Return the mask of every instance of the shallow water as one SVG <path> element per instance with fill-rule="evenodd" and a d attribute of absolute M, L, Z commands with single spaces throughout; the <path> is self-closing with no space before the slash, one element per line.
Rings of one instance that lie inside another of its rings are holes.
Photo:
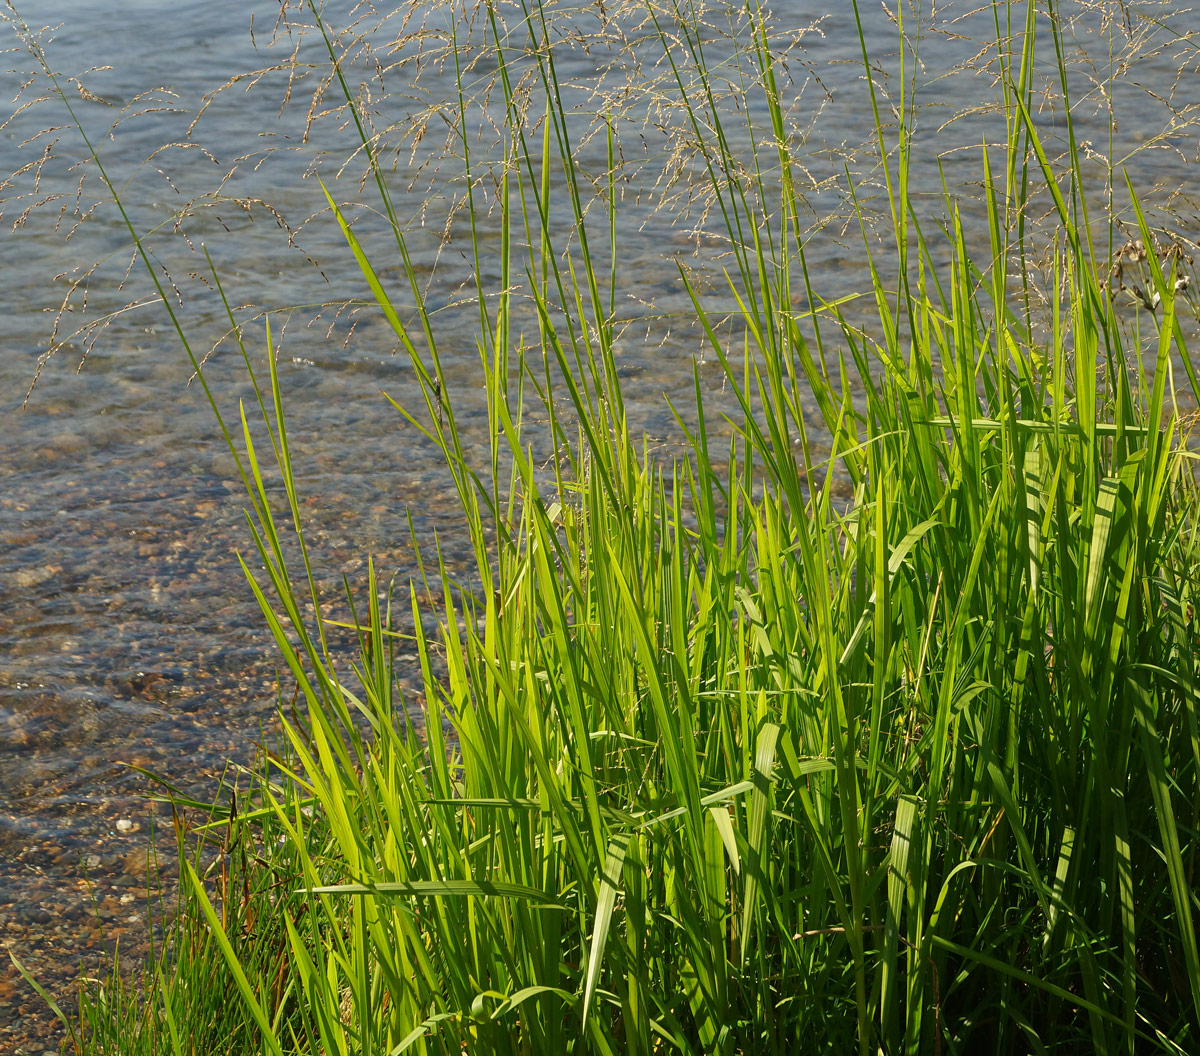
<path fill-rule="evenodd" d="M 54 156 L 35 186 L 29 172 L 4 190 L 0 248 L 0 564 L 0 933 L 5 944 L 60 993 L 82 957 L 101 943 L 88 894 L 93 889 L 110 939 L 144 932 L 145 844 L 156 809 L 135 798 L 148 784 L 136 767 L 160 772 L 185 788 L 208 788 L 229 759 L 246 762 L 277 708 L 272 652 L 235 555 L 248 547 L 240 484 L 192 372 L 159 306 L 127 308 L 148 292 L 140 271 L 124 281 L 130 257 L 118 215 L 105 203 L 68 241 L 83 147 L 70 131 L 28 138 L 67 119 L 53 99 L 12 118 L 0 134 L 0 175 L 34 160 L 50 139 Z M 53 65 L 64 73 L 111 65 L 82 79 L 96 100 L 71 96 L 142 229 L 150 229 L 234 169 L 221 198 L 204 200 L 184 224 L 194 246 L 206 241 L 234 301 L 274 307 L 282 377 L 323 586 L 334 595 L 342 574 L 361 577 L 367 552 L 403 589 L 414 569 L 407 517 L 423 539 L 435 533 L 454 551 L 453 493 L 435 458 L 379 394 L 412 397 L 412 378 L 387 329 L 368 313 L 353 317 L 317 307 L 365 293 L 332 221 L 320 215 L 320 188 L 304 173 L 327 151 L 323 172 L 352 145 L 334 119 L 322 120 L 310 145 L 302 142 L 307 100 L 301 91 L 280 111 L 286 72 L 272 73 L 250 93 L 239 83 L 217 96 L 188 142 L 183 138 L 201 97 L 235 74 L 286 59 L 289 46 L 267 47 L 276 2 L 39 0 L 17 7 L 39 24 L 63 23 L 46 45 Z M 686 391 L 701 343 L 671 259 L 693 245 L 682 220 L 633 204 L 619 228 L 621 277 L 636 294 L 627 311 L 646 317 L 629 330 L 623 353 L 631 411 L 652 436 L 672 431 L 663 393 Z M 777 4 L 780 26 L 819 24 L 792 65 L 815 214 L 837 209 L 840 192 L 825 184 L 869 134 L 870 118 L 852 18 L 822 16 L 821 4 Z M 923 46 L 914 197 L 925 204 L 941 194 L 936 154 L 952 184 L 978 171 L 978 141 L 995 129 L 982 118 L 942 128 L 944 117 L 991 95 L 985 76 L 943 73 L 972 55 L 971 42 L 938 37 Z M 439 247 L 448 189 L 420 151 L 397 160 L 398 202 L 414 211 L 433 197 L 409 238 L 419 265 L 431 270 L 451 375 L 469 409 L 475 382 L 474 308 L 454 308 L 458 246 Z M 1155 96 L 1192 107 L 1174 83 L 1180 57 L 1168 50 L 1144 60 L 1115 93 L 1118 157 L 1148 142 L 1171 117 Z M 1159 217 L 1196 209 L 1169 192 L 1192 178 L 1197 132 L 1181 124 L 1156 150 L 1133 155 L 1130 170 Z M 156 235 L 155 248 L 181 284 L 184 317 L 202 355 L 224 332 L 219 307 L 188 274 L 204 262 L 182 239 Z M 809 246 L 815 286 L 830 299 L 864 288 L 860 236 L 833 226 Z M 0 1048 L 39 1052 L 54 1032 L 31 993 L 10 974 L 0 978 Z M 47 362 L 22 410 L 67 287 L 56 275 L 99 261 L 89 296 L 60 321 L 61 350 Z M 0 121 L 32 63 L 9 26 L 0 24 L 0 41 L 13 43 L 0 84 Z M 226 340 L 209 374 L 224 407 L 248 390 Z M 894 30 L 876 7 L 864 11 L 869 45 L 894 72 Z M 1105 112 L 1089 102 L 1078 109 L 1079 135 L 1102 144 L 1109 134 Z M 626 193 L 649 192 L 664 164 L 652 142 Z M 389 102 L 438 99 L 452 89 L 448 70 Z M 580 52 L 563 61 L 561 77 L 595 79 L 601 58 Z M 265 207 L 241 208 L 231 196 L 266 200 L 298 235 L 295 250 Z M 1077 43 L 1106 57 L 1093 19 L 1081 23 Z M 702 373 L 717 411 L 729 403 L 711 366 Z M 110 314 L 76 373 L 89 337 L 75 328 Z M 467 441 L 483 451 L 486 431 L 467 415 Z M 1048 112 L 1037 120 L 1050 141 L 1063 129 Z M 10 229 L 29 203 L 52 195 L 20 227 Z M 197 144 L 170 148 L 148 166 L 143 160 L 165 142 Z M 322 58 L 311 40 L 298 53 L 304 63 Z M 253 348 L 263 348 L 261 322 L 248 329 Z M 356 194 L 349 178 L 332 184 L 343 198 Z M 92 175 L 84 185 L 83 208 L 99 186 Z M 602 164 L 602 141 L 584 156 Z"/>

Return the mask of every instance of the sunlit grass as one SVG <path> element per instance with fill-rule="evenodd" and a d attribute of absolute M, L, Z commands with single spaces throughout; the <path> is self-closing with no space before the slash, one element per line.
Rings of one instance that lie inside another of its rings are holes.
<path fill-rule="evenodd" d="M 374 579 L 352 599 L 361 648 L 350 662 L 329 649 L 309 560 L 274 357 L 269 355 L 257 402 L 226 432 L 245 469 L 254 551 L 245 564 L 298 701 L 283 713 L 284 743 L 206 831 L 221 836 L 218 866 L 199 876 L 204 855 L 185 854 L 182 922 L 142 993 L 113 986 L 86 992 L 79 1045 L 81 1052 L 470 1053 L 1194 1051 L 1200 1042 L 1200 971 L 1193 892 L 1198 790 L 1197 490 L 1175 391 L 1200 395 L 1184 340 L 1175 256 L 1148 254 L 1143 322 L 1159 337 L 1145 355 L 1112 306 L 1077 163 L 1060 183 L 1031 121 L 1032 22 L 999 47 L 1008 139 L 979 152 L 989 244 L 969 247 L 949 198 L 947 230 L 927 238 L 907 200 L 908 128 L 877 127 L 897 257 L 864 265 L 863 294 L 877 317 L 851 327 L 806 267 L 801 208 L 764 15 L 746 11 L 760 154 L 739 156 L 715 98 L 689 88 L 707 60 L 683 9 L 662 37 L 730 251 L 727 290 L 680 273 L 742 415 L 721 427 L 705 418 L 705 383 L 675 395 L 683 453 L 655 459 L 629 425 L 621 389 L 613 304 L 622 279 L 613 186 L 597 200 L 578 168 L 540 8 L 528 10 L 526 63 L 547 103 L 537 122 L 518 118 L 511 37 L 493 51 L 509 120 L 498 212 L 470 230 L 491 458 L 465 453 L 432 315 L 383 171 L 373 166 L 394 244 L 367 247 L 331 197 L 351 254 L 416 370 L 425 404 L 397 409 L 445 453 L 474 557 L 476 586 L 463 587 L 425 543 L 435 609 L 416 585 L 393 596 Z M 1023 263 L 1025 205 L 1046 194 L 1059 216 L 1052 299 L 1043 313 Z M 411 610 L 423 691 L 401 700 L 395 684 L 396 609 Z M 729 298 L 736 301 L 742 344 L 723 325 Z M 373 263 L 386 257 L 404 280 L 396 290 Z"/>

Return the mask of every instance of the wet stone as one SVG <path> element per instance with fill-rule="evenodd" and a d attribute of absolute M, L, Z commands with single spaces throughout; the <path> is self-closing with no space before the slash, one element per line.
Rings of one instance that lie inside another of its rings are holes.
<path fill-rule="evenodd" d="M 151 858 L 149 850 L 145 848 L 141 848 L 133 850 L 125 857 L 122 863 L 123 874 L 136 880 L 144 880 L 151 868 Z"/>
<path fill-rule="evenodd" d="M 32 566 L 19 569 L 13 573 L 13 581 L 17 587 L 26 590 L 40 585 L 52 579 L 63 571 L 61 566 L 53 565 Z"/>

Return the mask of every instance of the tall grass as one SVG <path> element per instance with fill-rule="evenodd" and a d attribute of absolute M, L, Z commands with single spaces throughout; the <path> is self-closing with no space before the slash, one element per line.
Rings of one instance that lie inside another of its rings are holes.
<path fill-rule="evenodd" d="M 208 879 L 186 854 L 182 923 L 143 992 L 92 991 L 76 1034 L 79 1052 L 455 1053 L 1194 1052 L 1200 1043 L 1200 968 L 1193 891 L 1200 798 L 1197 493 L 1177 389 L 1200 393 L 1179 319 L 1187 305 L 1178 255 L 1146 256 L 1148 355 L 1128 334 L 1107 287 L 1107 221 L 1092 217 L 1078 149 L 1066 178 L 1052 168 L 1030 111 L 1037 54 L 1035 5 L 996 9 L 1005 139 L 978 152 L 988 245 L 969 247 L 953 198 L 936 239 L 924 230 L 908 194 L 910 128 L 903 96 L 892 129 L 871 87 L 892 226 L 888 260 L 864 236 L 864 289 L 875 318 L 850 324 L 807 268 L 803 208 L 766 14 L 753 4 L 742 12 L 752 73 L 742 131 L 716 99 L 703 34 L 685 6 L 650 12 L 730 252 L 725 291 L 679 272 L 741 414 L 724 425 L 708 420 L 700 371 L 691 393 L 674 394 L 683 452 L 663 460 L 633 433 L 622 396 L 615 301 L 622 279 L 613 179 L 595 193 L 579 166 L 542 6 L 525 7 L 520 40 L 485 5 L 506 120 L 497 241 L 472 221 L 469 248 L 478 296 L 478 351 L 493 450 L 481 461 L 463 447 L 434 314 L 365 125 L 362 137 L 393 246 L 367 246 L 331 196 L 351 254 L 417 373 L 424 404 L 397 410 L 445 454 L 474 556 L 473 581 L 459 580 L 424 542 L 426 578 L 395 595 L 375 580 L 351 599 L 360 648 L 349 662 L 330 648 L 308 554 L 274 355 L 255 384 L 260 400 L 226 431 L 245 471 L 254 550 L 245 567 L 298 699 L 283 715 L 284 742 L 208 829 L 226 841 Z M 1048 200 L 1056 214 L 1047 290 L 1027 270 L 1030 202 Z M 395 689 L 397 610 L 411 610 L 423 692 L 402 700 Z M 532 79 L 545 113 L 527 122 L 524 98 Z M 1143 245 L 1156 243 L 1133 199 Z"/>

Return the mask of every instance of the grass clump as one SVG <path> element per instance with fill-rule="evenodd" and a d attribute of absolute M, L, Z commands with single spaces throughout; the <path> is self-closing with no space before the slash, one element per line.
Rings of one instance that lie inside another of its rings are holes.
<path fill-rule="evenodd" d="M 869 326 L 822 301 L 805 264 L 802 211 L 765 15 L 744 10 L 749 131 L 739 140 L 711 91 L 702 37 L 682 10 L 650 18 L 676 80 L 728 251 L 727 294 L 679 273 L 739 413 L 720 427 L 706 416 L 706 376 L 674 399 L 683 445 L 674 458 L 656 457 L 634 433 L 623 399 L 614 303 L 621 276 L 613 182 L 596 199 L 578 164 L 541 7 L 526 9 L 518 38 L 485 6 L 506 121 L 494 229 L 470 228 L 490 450 L 483 459 L 464 448 L 438 331 L 382 169 L 372 166 L 407 297 L 395 297 L 347 214 L 329 199 L 367 284 L 412 362 L 425 403 L 399 409 L 446 456 L 475 560 L 466 582 L 426 547 L 426 580 L 398 598 L 371 579 L 353 601 L 360 648 L 351 662 L 331 650 L 307 553 L 274 357 L 259 393 L 260 430 L 243 410 L 239 442 L 256 552 L 246 568 L 297 692 L 280 754 L 265 760 L 220 823 L 239 882 L 212 887 L 187 857 L 182 922 L 144 991 L 85 1001 L 78 1045 L 83 1052 L 451 1053 L 650 1052 L 1179 1052 L 1200 1045 L 1200 968 L 1193 894 L 1200 766 L 1197 493 L 1178 387 L 1200 396 L 1180 319 L 1189 310 L 1179 254 L 1145 255 L 1147 345 L 1123 325 L 1112 300 L 1079 162 L 1055 172 L 1029 112 L 1037 35 L 1031 19 L 999 47 L 1006 139 L 979 152 L 988 245 L 969 250 L 954 200 L 936 240 L 926 237 L 908 198 L 904 100 L 895 152 L 876 109 L 894 260 L 868 259 Z M 1030 201 L 1051 207 L 1050 283 L 1038 289 L 1025 266 Z M 397 608 L 410 612 L 424 689 L 414 700 L 396 695 Z M 515 85 L 547 102 L 532 123 Z M 1156 242 L 1129 192 L 1144 247 Z"/>

